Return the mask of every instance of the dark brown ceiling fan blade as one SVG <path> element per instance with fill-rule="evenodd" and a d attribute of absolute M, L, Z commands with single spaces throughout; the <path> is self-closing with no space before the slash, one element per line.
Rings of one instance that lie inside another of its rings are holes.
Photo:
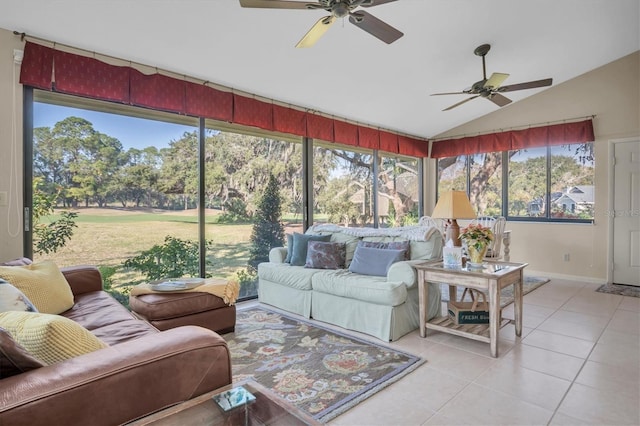
<path fill-rule="evenodd" d="M 388 44 L 392 43 L 403 36 L 404 34 L 392 26 L 377 18 L 367 12 L 361 11 L 350 13 L 349 20 L 351 23 Z"/>
<path fill-rule="evenodd" d="M 487 98 L 492 102 L 500 107 L 502 107 L 512 102 L 511 100 L 504 96 L 498 93 L 493 93 Z"/>
<path fill-rule="evenodd" d="M 314 9 L 314 2 L 302 2 L 279 0 L 239 0 L 241 7 L 252 8 L 263 8 L 286 9 Z"/>
<path fill-rule="evenodd" d="M 379 5 L 397 1 L 398 0 L 364 0 L 361 5 L 363 7 L 370 7 L 377 6 Z"/>
<path fill-rule="evenodd" d="M 544 87 L 552 85 L 552 78 L 546 79 L 521 83 L 504 86 L 498 88 L 497 91 L 501 92 L 505 92 L 529 89 L 540 87 Z"/>
<path fill-rule="evenodd" d="M 464 100 L 452 105 L 449 107 L 443 110 L 443 111 L 447 111 L 459 106 L 480 96 L 481 95 L 476 95 L 474 96 L 473 96 Z"/>
<path fill-rule="evenodd" d="M 431 96 L 448 95 L 465 94 L 470 94 L 467 92 L 446 92 L 442 93 L 436 93 L 429 95 Z"/>

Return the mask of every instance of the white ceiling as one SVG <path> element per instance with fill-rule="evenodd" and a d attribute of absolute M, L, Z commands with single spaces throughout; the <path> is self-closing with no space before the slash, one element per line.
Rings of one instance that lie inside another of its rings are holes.
<path fill-rule="evenodd" d="M 393 44 L 387 45 L 346 21 L 337 21 L 313 48 L 297 50 L 294 45 L 318 19 L 328 14 L 321 10 L 242 9 L 236 0 L 3 0 L 0 10 L 0 27 L 57 42 L 209 81 L 261 96 L 382 128 L 427 138 L 499 109 L 492 102 L 479 98 L 445 113 L 444 109 L 469 95 L 428 96 L 436 92 L 461 91 L 482 78 L 482 61 L 472 53 L 478 45 L 488 43 L 493 46 L 487 57 L 487 74 L 502 72 L 511 74 L 504 85 L 551 77 L 556 85 L 640 49 L 640 1 L 631 0 L 402 0 L 365 9 L 406 34 Z M 512 92 L 505 94 L 515 102 L 549 88 Z"/>

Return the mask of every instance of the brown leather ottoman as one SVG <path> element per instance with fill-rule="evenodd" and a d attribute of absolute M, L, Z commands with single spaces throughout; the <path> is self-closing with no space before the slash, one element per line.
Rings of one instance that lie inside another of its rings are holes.
<path fill-rule="evenodd" d="M 163 330 L 186 325 L 195 325 L 207 328 L 221 334 L 233 332 L 235 328 L 236 316 L 236 305 L 229 306 L 220 298 L 211 294 L 202 292 L 183 292 L 185 293 L 147 294 L 135 296 L 130 296 L 129 301 L 132 312 L 138 317 L 146 320 L 159 330 Z"/>

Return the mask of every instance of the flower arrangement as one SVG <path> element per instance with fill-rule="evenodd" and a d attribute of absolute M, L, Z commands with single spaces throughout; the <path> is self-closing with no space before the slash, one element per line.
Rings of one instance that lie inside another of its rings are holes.
<path fill-rule="evenodd" d="M 467 245 L 467 247 L 473 247 L 476 251 L 481 251 L 490 244 L 490 242 L 494 240 L 494 235 L 492 231 L 489 227 L 485 227 L 479 224 L 471 224 L 462 230 L 460 234 L 460 239 L 464 241 Z"/>

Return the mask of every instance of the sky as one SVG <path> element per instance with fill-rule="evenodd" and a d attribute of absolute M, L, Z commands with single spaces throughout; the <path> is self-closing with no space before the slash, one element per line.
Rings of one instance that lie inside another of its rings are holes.
<path fill-rule="evenodd" d="M 150 146 L 155 146 L 159 148 L 168 146 L 169 141 L 179 140 L 185 132 L 191 132 L 198 129 L 194 127 L 152 120 L 131 117 L 88 110 L 79 109 L 43 103 L 34 102 L 34 127 L 52 127 L 58 122 L 70 116 L 81 117 L 92 123 L 95 130 L 119 140 L 125 149 L 134 147 L 140 149 Z"/>

